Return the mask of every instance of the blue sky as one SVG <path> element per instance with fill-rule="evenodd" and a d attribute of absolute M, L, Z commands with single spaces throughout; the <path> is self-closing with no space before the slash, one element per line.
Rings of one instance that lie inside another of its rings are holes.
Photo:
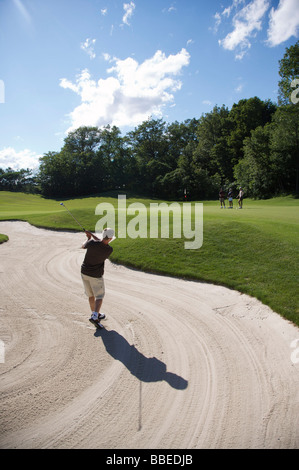
<path fill-rule="evenodd" d="M 241 99 L 257 96 L 261 99 L 277 100 L 278 62 L 284 55 L 285 49 L 296 42 L 299 32 L 299 0 L 71 0 L 0 0 L 0 168 L 37 168 L 39 156 L 49 151 L 59 151 L 68 132 L 82 125 L 103 126 L 109 124 L 118 126 L 124 134 L 148 118 L 163 118 L 166 122 L 183 121 L 190 118 L 197 118 L 213 109 L 214 105 L 230 107 Z"/>

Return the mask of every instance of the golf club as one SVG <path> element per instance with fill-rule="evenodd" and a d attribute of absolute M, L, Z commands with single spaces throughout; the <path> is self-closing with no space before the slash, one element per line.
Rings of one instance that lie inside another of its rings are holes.
<path fill-rule="evenodd" d="M 79 222 L 72 214 L 67 208 L 64 204 L 65 203 L 60 203 L 60 205 L 64 207 L 68 212 L 71 216 L 77 223 L 82 229 L 84 232 L 85 230 L 85 229 Z"/>

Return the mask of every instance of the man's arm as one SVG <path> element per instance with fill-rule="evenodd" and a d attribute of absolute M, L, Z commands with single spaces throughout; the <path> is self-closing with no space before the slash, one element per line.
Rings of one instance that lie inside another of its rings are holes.
<path fill-rule="evenodd" d="M 83 243 L 82 248 L 86 248 L 86 246 L 89 240 L 92 238 L 97 241 L 99 241 L 99 238 L 91 232 L 89 231 L 85 231 L 86 237 L 87 235 L 87 240 Z"/>

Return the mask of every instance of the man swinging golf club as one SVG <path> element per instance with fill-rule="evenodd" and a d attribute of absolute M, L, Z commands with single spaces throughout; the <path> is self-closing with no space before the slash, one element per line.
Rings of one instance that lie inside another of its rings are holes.
<path fill-rule="evenodd" d="M 81 275 L 86 294 L 89 299 L 89 303 L 91 310 L 91 317 L 89 320 L 98 328 L 103 328 L 103 325 L 99 322 L 106 317 L 100 311 L 105 293 L 105 288 L 103 276 L 104 272 L 104 266 L 105 260 L 112 254 L 113 248 L 108 244 L 115 239 L 114 230 L 110 228 L 105 228 L 99 238 L 92 233 L 86 230 L 85 231 L 87 239 L 81 247 L 87 250 L 81 267 Z"/>

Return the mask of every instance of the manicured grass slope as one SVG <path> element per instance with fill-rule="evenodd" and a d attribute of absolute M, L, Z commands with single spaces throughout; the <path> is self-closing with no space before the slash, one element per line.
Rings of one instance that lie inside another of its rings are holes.
<path fill-rule="evenodd" d="M 298 287 L 298 271 L 299 249 L 298 233 L 299 225 L 299 201 L 290 197 L 285 197 L 262 201 L 245 200 L 243 210 L 220 209 L 217 201 L 204 202 L 204 234 L 202 247 L 197 250 L 184 250 L 184 239 L 141 239 L 119 238 L 113 242 L 114 252 L 112 257 L 113 261 L 148 271 L 191 279 L 195 279 L 224 285 L 256 297 L 286 318 L 299 325 Z M 58 201 L 44 199 L 39 196 L 16 193 L 0 192 L 0 220 L 18 219 L 27 221 L 34 225 L 59 229 L 81 230 Z M 96 205 L 104 201 L 113 204 L 117 211 L 117 198 L 109 198 L 91 197 L 64 201 L 66 206 L 86 229 L 94 231 L 96 222 L 101 218 L 95 212 Z M 141 199 L 127 199 L 127 206 L 133 202 L 141 202 L 149 208 L 151 202 L 160 202 Z"/>

